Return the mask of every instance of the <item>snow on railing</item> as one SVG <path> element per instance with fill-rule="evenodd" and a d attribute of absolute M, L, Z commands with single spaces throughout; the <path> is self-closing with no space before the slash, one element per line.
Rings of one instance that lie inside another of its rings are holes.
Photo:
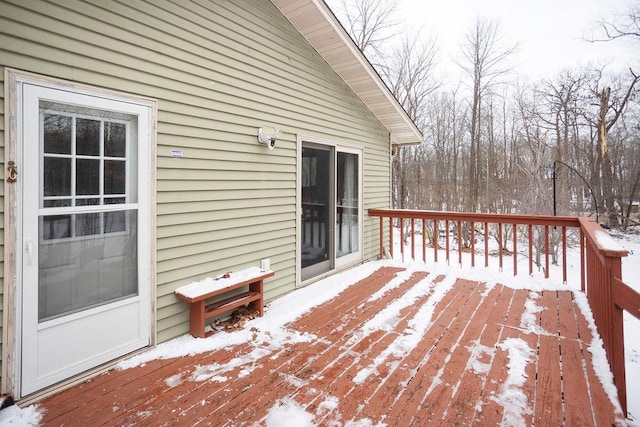
<path fill-rule="evenodd" d="M 595 323 L 602 340 L 613 375 L 622 409 L 627 415 L 625 359 L 623 320 L 623 311 L 627 311 L 640 320 L 640 294 L 622 281 L 622 269 L 621 258 L 627 255 L 627 251 L 608 235 L 599 225 L 588 218 L 580 218 L 581 227 L 584 237 L 584 245 L 586 256 L 586 269 L 582 271 L 586 278 L 587 287 L 586 291 L 588 300 L 592 310 Z"/>
<path fill-rule="evenodd" d="M 524 256 L 528 262 L 528 275 L 534 274 L 534 266 L 543 270 L 545 279 L 550 277 L 550 259 L 553 264 L 561 264 L 563 284 L 567 282 L 568 233 L 576 240 L 580 248 L 580 287 L 587 295 L 598 331 L 603 341 L 623 412 L 627 412 L 624 356 L 623 309 L 640 319 L 640 294 L 621 281 L 621 257 L 628 255 L 596 222 L 588 218 L 531 215 L 490 214 L 412 210 L 370 209 L 368 215 L 379 218 L 379 252 L 382 259 L 388 247 L 390 257 L 394 257 L 394 229 L 399 229 L 401 257 L 405 259 L 405 239 L 411 249 L 410 259 L 416 260 L 416 252 L 420 252 L 425 263 L 429 243 L 433 250 L 433 261 L 437 263 L 440 250 L 444 250 L 446 261 L 451 263 L 452 246 L 458 254 L 457 264 L 463 265 L 463 252 L 469 252 L 471 267 L 476 267 L 476 254 L 484 254 L 484 267 L 489 266 L 490 240 L 497 242 L 492 249 L 498 258 L 499 268 L 503 270 L 505 257 L 512 257 L 513 275 L 518 275 L 518 257 Z M 385 217 L 387 221 L 388 235 L 385 239 Z M 519 244 L 524 244 L 524 248 L 519 254 Z"/>

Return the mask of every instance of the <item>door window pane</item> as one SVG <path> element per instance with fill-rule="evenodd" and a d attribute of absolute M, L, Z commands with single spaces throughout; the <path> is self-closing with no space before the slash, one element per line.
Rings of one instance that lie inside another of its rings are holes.
<path fill-rule="evenodd" d="M 81 195 L 93 195 L 100 194 L 99 181 L 100 183 L 100 161 L 91 159 L 76 159 L 76 194 Z"/>
<path fill-rule="evenodd" d="M 44 114 L 43 132 L 44 148 L 44 153 L 59 154 L 71 154 L 71 141 L 72 137 L 71 132 L 71 127 L 72 117 L 54 114 Z"/>
<path fill-rule="evenodd" d="M 337 185 L 336 204 L 337 227 L 336 236 L 336 256 L 339 257 L 359 251 L 359 186 L 358 155 L 353 153 L 337 152 L 337 170 L 336 187 Z"/>
<path fill-rule="evenodd" d="M 126 165 L 124 161 L 114 160 L 105 160 L 104 165 L 105 170 L 104 173 L 104 194 L 108 195 L 115 194 L 125 194 L 125 182 L 126 174 L 125 169 Z"/>
<path fill-rule="evenodd" d="M 332 180 L 330 175 L 331 167 L 331 152 L 327 149 L 320 149 L 303 147 L 302 154 L 302 173 L 303 179 L 302 194 L 302 236 L 301 257 L 303 269 L 316 265 L 320 268 L 310 269 L 303 273 L 303 280 L 312 276 L 331 269 L 330 246 L 332 241 L 330 237 L 331 227 L 331 184 Z"/>
<path fill-rule="evenodd" d="M 126 227 L 126 219 L 125 215 L 123 211 L 118 211 L 114 212 L 106 212 L 104 215 L 104 233 L 111 233 L 125 231 Z"/>
<path fill-rule="evenodd" d="M 138 291 L 137 282 L 137 213 L 134 209 L 118 213 L 125 218 L 128 225 L 126 232 L 106 235 L 97 234 L 92 237 L 51 241 L 40 240 L 39 248 L 39 322 L 136 295 Z M 76 224 L 83 222 L 89 218 L 84 213 L 75 217 Z M 51 218 L 41 217 L 40 222 L 42 229 L 47 221 L 51 222 Z"/>
<path fill-rule="evenodd" d="M 81 118 L 76 118 L 76 153 L 79 155 L 83 155 L 98 156 L 100 152 L 100 121 Z"/>
<path fill-rule="evenodd" d="M 100 205 L 100 199 L 98 198 L 78 198 L 77 197 L 75 206 L 91 206 Z"/>
<path fill-rule="evenodd" d="M 85 214 L 81 214 L 75 215 L 75 236 L 85 236 L 89 235 L 100 234 L 100 227 L 101 213 L 87 213 Z"/>
<path fill-rule="evenodd" d="M 67 158 L 45 157 L 43 163 L 43 183 L 44 195 L 45 197 L 54 196 L 71 196 L 71 159 Z"/>
<path fill-rule="evenodd" d="M 71 206 L 71 199 L 67 198 L 65 199 L 58 199 L 44 200 L 43 202 L 43 206 L 44 208 L 55 207 L 66 207 Z"/>
<path fill-rule="evenodd" d="M 104 154 L 108 157 L 126 157 L 126 125 L 121 123 L 105 122 L 104 127 Z"/>
<path fill-rule="evenodd" d="M 118 113 L 78 107 L 41 100 L 41 125 L 44 130 L 42 137 L 42 191 L 40 203 L 41 208 L 82 207 L 135 203 L 137 199 L 137 190 L 135 168 L 137 158 L 136 117 Z M 121 232 L 128 226 L 123 214 L 118 212 L 89 212 L 85 210 L 73 219 L 68 215 L 64 221 L 58 216 L 44 220 L 47 226 L 46 240 L 58 238 L 81 237 L 99 234 Z"/>
<path fill-rule="evenodd" d="M 42 217 L 42 222 L 40 234 L 41 234 L 43 240 L 61 239 L 71 237 L 71 215 L 50 215 Z"/>

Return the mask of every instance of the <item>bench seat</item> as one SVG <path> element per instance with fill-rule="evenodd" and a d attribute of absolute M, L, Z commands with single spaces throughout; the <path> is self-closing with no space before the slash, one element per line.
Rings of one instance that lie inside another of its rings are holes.
<path fill-rule="evenodd" d="M 206 320 L 247 304 L 252 309 L 257 311 L 260 317 L 264 314 L 264 280 L 274 275 L 273 271 L 254 267 L 215 278 L 207 278 L 175 289 L 176 296 L 188 302 L 190 306 L 190 334 L 195 337 L 204 338 L 213 332 L 205 333 Z M 233 295 L 207 305 L 207 300 L 212 298 L 221 296 L 244 287 L 248 287 L 248 291 Z"/>

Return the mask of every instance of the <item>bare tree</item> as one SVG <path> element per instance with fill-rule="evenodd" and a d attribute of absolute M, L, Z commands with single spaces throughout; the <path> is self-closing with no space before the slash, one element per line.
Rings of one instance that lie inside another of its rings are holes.
<path fill-rule="evenodd" d="M 395 30 L 398 24 L 395 14 L 397 7 L 397 0 L 340 0 L 341 8 L 341 15 L 345 28 L 360 50 L 367 55 L 372 62 L 380 55 L 382 45 L 395 35 Z"/>
<path fill-rule="evenodd" d="M 462 56 L 464 61 L 458 64 L 471 79 L 472 96 L 471 103 L 470 142 L 468 184 L 469 193 L 467 208 L 472 211 L 478 211 L 479 192 L 481 184 L 479 180 L 480 158 L 480 117 L 482 109 L 482 101 L 484 96 L 491 88 L 500 83 L 505 76 L 510 70 L 506 60 L 516 51 L 516 46 L 503 47 L 498 23 L 478 18 L 473 27 L 465 35 L 461 46 Z"/>
<path fill-rule="evenodd" d="M 435 39 L 425 38 L 415 34 L 410 35 L 404 34 L 395 48 L 386 56 L 379 67 L 379 71 L 392 92 L 411 118 L 421 130 L 425 127 L 424 109 L 428 96 L 441 86 L 441 82 L 435 76 L 436 57 L 437 49 Z"/>
<path fill-rule="evenodd" d="M 626 12 L 617 17 L 616 21 L 610 20 L 601 20 L 599 23 L 604 34 L 604 38 L 596 39 L 592 41 L 608 41 L 623 38 L 632 38 L 640 41 L 640 4 L 630 4 Z"/>
<path fill-rule="evenodd" d="M 595 94 L 598 101 L 598 110 L 595 122 L 597 130 L 599 152 L 602 176 L 602 196 L 610 227 L 618 227 L 618 215 L 615 206 L 615 195 L 613 189 L 613 165 L 610 158 L 609 133 L 613 127 L 619 120 L 629 101 L 633 93 L 635 85 L 640 79 L 640 75 L 636 75 L 630 68 L 632 78 L 626 89 L 620 86 L 612 93 L 612 85 L 605 85 L 601 87 L 599 82 L 595 89 Z"/>

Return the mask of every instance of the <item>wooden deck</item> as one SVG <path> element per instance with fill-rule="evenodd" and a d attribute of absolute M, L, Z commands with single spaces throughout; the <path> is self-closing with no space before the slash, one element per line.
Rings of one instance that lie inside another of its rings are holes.
<path fill-rule="evenodd" d="M 276 408 L 304 410 L 315 425 L 343 425 L 353 421 L 402 426 L 445 425 L 553 425 L 618 425 L 621 419 L 594 373 L 592 354 L 587 350 L 592 340 L 591 332 L 570 291 L 531 292 L 459 279 L 449 285 L 442 276 L 430 281 L 433 285 L 425 287 L 427 272 L 417 272 L 370 302 L 370 298 L 403 271 L 386 266 L 288 325 L 287 329 L 316 335 L 312 341 L 292 343 L 274 352 L 266 343 L 248 342 L 212 352 L 166 360 L 155 360 L 133 369 L 115 370 L 39 402 L 46 411 L 43 425 L 213 425 L 218 426 L 265 425 L 268 414 Z M 381 326 L 375 322 L 395 305 L 403 306 Z M 413 291 L 410 303 L 401 303 Z"/>

